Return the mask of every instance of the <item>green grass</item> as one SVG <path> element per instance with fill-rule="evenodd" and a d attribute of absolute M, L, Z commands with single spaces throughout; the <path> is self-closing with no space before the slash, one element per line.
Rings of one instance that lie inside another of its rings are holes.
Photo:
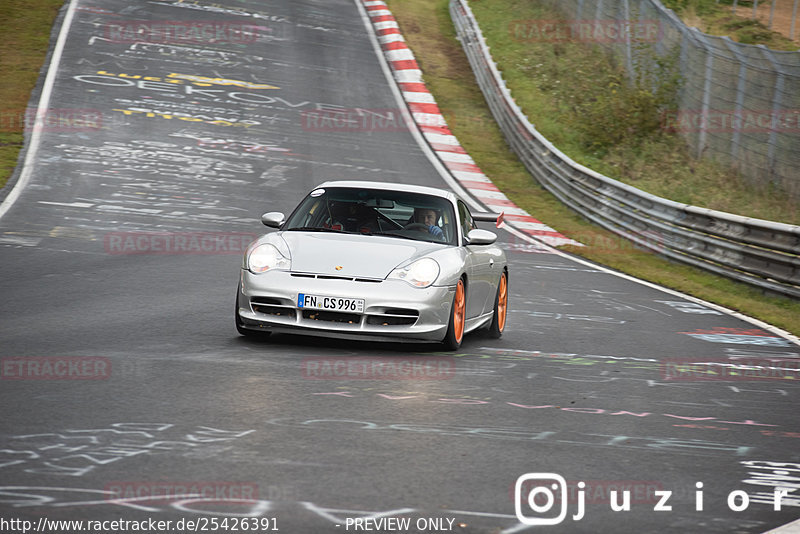
<path fill-rule="evenodd" d="M 427 84 L 455 135 L 481 168 L 510 199 L 539 219 L 588 246 L 569 250 L 586 258 L 619 270 L 739 311 L 800 335 L 800 302 L 780 297 L 770 297 L 751 287 L 680 264 L 669 262 L 653 254 L 634 249 L 630 244 L 586 221 L 567 208 L 535 182 L 506 143 L 486 104 L 454 32 L 448 9 L 448 0 L 389 0 L 389 5 L 421 67 Z M 558 76 L 550 82 L 555 86 L 567 84 L 571 69 L 581 69 L 595 79 L 604 79 L 600 58 L 592 51 L 590 64 L 582 54 L 573 55 L 569 47 L 557 51 L 536 50 L 531 60 L 501 61 L 501 68 L 515 97 L 538 129 L 545 132 L 558 147 L 574 156 L 584 152 L 576 132 L 562 123 L 557 114 L 560 107 L 570 107 L 551 98 L 534 83 L 521 90 L 515 86 L 516 81 L 530 79 L 518 65 L 544 65 L 540 69 Z M 679 167 L 686 166 L 699 174 L 706 165 L 685 158 L 677 141 L 667 151 L 669 157 L 659 159 L 652 171 L 639 170 L 646 161 L 633 165 L 626 158 L 625 151 L 643 154 L 645 160 L 657 151 L 649 142 L 627 148 L 610 150 L 605 158 L 591 155 L 587 160 L 600 165 L 604 173 L 617 160 L 631 167 L 626 173 L 641 173 L 651 180 L 669 182 L 669 192 L 679 192 L 689 198 L 697 196 L 690 185 L 683 184 Z M 491 40 L 500 37 L 509 47 L 523 49 L 518 44 L 503 36 L 508 30 L 507 20 L 532 18 L 531 2 L 510 0 L 472 1 L 471 6 L 481 19 L 482 28 Z M 491 42 L 492 54 L 502 54 L 503 42 Z M 742 193 L 723 195 L 725 205 L 738 195 L 747 195 L 745 186 Z M 721 174 L 726 189 L 737 178 Z M 581 90 L 599 92 L 609 88 L 582 86 Z M 768 203 L 781 204 L 781 199 L 769 197 Z M 560 65 L 552 64 L 557 53 Z"/>
<path fill-rule="evenodd" d="M 18 156 L 23 144 L 23 119 L 26 107 L 48 49 L 51 29 L 58 12 L 64 0 L 1 0 L 0 5 L 0 34 L 4 35 L 0 43 L 0 70 L 4 82 L 0 87 L 0 187 L 4 186 L 15 168 Z"/>

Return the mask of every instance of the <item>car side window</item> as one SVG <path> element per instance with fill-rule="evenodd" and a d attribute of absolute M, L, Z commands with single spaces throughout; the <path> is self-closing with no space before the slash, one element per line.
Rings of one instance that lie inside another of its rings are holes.
<path fill-rule="evenodd" d="M 466 238 L 469 232 L 477 227 L 475 224 L 470 212 L 466 205 L 461 201 L 459 199 L 458 204 L 459 215 L 463 237 Z"/>

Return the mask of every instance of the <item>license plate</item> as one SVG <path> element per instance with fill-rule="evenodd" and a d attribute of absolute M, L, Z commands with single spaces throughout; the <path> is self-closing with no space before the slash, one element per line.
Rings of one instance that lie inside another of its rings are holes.
<path fill-rule="evenodd" d="M 300 293 L 298 294 L 297 303 L 298 308 L 324 310 L 331 311 L 357 313 L 363 313 L 364 307 L 364 300 L 348 298 L 328 296 L 313 295 Z"/>

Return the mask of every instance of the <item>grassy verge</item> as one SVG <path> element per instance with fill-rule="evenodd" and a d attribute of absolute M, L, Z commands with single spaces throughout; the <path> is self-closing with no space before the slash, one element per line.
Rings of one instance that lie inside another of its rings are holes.
<path fill-rule="evenodd" d="M 663 4 L 677 13 L 687 25 L 696 27 L 706 33 L 719 36 L 730 36 L 733 40 L 746 44 L 762 44 L 774 50 L 793 51 L 798 50 L 798 44 L 780 33 L 769 29 L 767 25 L 751 18 L 753 4 L 753 0 L 739 0 L 736 15 L 732 14 L 732 0 L 724 0 L 718 4 L 717 0 L 662 0 Z"/>
<path fill-rule="evenodd" d="M 574 160 L 603 174 L 654 194 L 676 201 L 757 218 L 800 224 L 800 213 L 796 200 L 772 188 L 751 185 L 735 172 L 708 159 L 695 160 L 682 138 L 664 130 L 661 110 L 677 109 L 676 101 L 678 77 L 676 66 L 667 60 L 661 67 L 660 77 L 668 81 L 654 95 L 646 72 L 638 84 L 628 84 L 624 67 L 614 62 L 596 46 L 578 42 L 535 42 L 519 37 L 514 29 L 522 21 L 551 20 L 560 18 L 560 14 L 535 2 L 523 0 L 496 0 L 492 2 L 472 2 L 472 8 L 491 47 L 492 54 L 520 106 L 535 123 L 538 130 Z"/>
<path fill-rule="evenodd" d="M 23 144 L 24 115 L 26 107 L 48 49 L 51 29 L 59 9 L 65 0 L 1 0 L 0 5 L 0 34 L 4 35 L 0 43 L 0 71 L 5 81 L 0 87 L 0 187 L 4 186 L 15 168 L 18 156 Z"/>
<path fill-rule="evenodd" d="M 398 21 L 405 37 L 420 63 L 427 84 L 455 135 L 485 173 L 517 204 L 538 218 L 588 246 L 573 251 L 589 259 L 635 276 L 673 288 L 742 312 L 800 335 L 800 303 L 783 298 L 765 296 L 751 287 L 686 266 L 666 261 L 652 254 L 634 249 L 627 243 L 589 223 L 568 209 L 533 180 L 505 142 L 490 113 L 454 32 L 448 9 L 448 0 L 389 0 L 388 4 Z M 512 18 L 526 18 L 519 10 L 527 9 L 529 2 L 516 2 L 508 0 L 494 0 L 490 2 L 471 2 L 473 9 L 487 8 L 493 11 L 510 11 Z M 555 122 L 548 112 L 538 114 L 525 110 L 540 130 L 547 121 Z M 514 68 L 500 67 L 507 79 L 513 76 Z M 673 172 L 673 167 L 657 170 L 660 175 Z M 598 58 L 594 55 L 595 66 L 585 72 L 596 73 Z M 518 102 L 524 96 L 515 91 Z M 536 64 L 543 63 L 549 58 L 540 58 Z M 571 133 L 568 129 L 563 135 L 568 139 Z M 561 149 L 566 142 L 555 142 Z"/>

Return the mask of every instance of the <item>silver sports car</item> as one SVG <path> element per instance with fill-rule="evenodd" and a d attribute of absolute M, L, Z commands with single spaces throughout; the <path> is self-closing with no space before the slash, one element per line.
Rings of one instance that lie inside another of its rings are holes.
<path fill-rule="evenodd" d="M 508 302 L 508 268 L 505 253 L 495 244 L 496 234 L 476 227 L 475 221 L 497 221 L 496 214 L 471 214 L 466 204 L 451 192 L 433 188 L 370 182 L 341 181 L 325 182 L 309 193 L 288 218 L 276 211 L 262 215 L 262 223 L 279 231 L 267 234 L 250 244 L 244 255 L 236 303 L 235 324 L 242 335 L 277 332 L 294 333 L 349 339 L 397 340 L 444 343 L 450 350 L 458 348 L 467 332 L 486 327 L 490 335 L 498 338 L 505 328 Z"/>

